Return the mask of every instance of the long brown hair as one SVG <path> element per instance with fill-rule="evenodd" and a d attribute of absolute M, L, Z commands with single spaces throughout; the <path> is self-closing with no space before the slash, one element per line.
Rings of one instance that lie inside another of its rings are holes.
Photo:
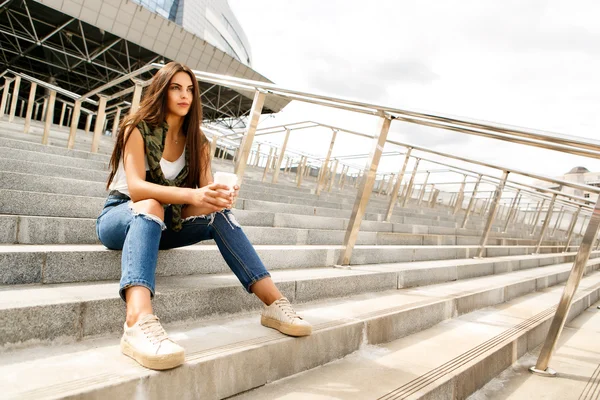
<path fill-rule="evenodd" d="M 184 72 L 189 75 L 193 85 L 193 93 L 189 111 L 184 118 L 182 126 L 182 132 L 186 137 L 186 146 L 189 153 L 189 171 L 185 186 L 194 188 L 200 185 L 200 169 L 208 168 L 210 160 L 206 156 L 203 160 L 201 156 L 208 145 L 208 140 L 201 130 L 200 125 L 202 121 L 202 107 L 200 99 L 199 86 L 195 76 L 189 67 L 177 62 L 169 62 L 155 74 L 142 99 L 138 111 L 124 118 L 119 127 L 115 145 L 110 162 L 111 170 L 107 184 L 107 190 L 117 171 L 129 134 L 126 139 L 124 134 L 132 127 L 136 127 L 142 120 L 151 126 L 160 126 L 165 120 L 167 115 L 169 82 L 177 72 Z"/>

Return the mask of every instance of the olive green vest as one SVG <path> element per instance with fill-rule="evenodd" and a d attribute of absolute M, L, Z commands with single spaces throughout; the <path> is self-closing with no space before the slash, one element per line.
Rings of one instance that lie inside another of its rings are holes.
<path fill-rule="evenodd" d="M 147 157 L 149 169 L 146 174 L 146 181 L 165 186 L 175 186 L 182 187 L 188 175 L 189 167 L 189 151 L 187 145 L 185 148 L 185 165 L 175 179 L 171 180 L 166 179 L 161 168 L 160 163 L 164 149 L 167 132 L 169 127 L 165 121 L 161 126 L 150 126 L 145 121 L 141 121 L 137 126 L 143 138 L 145 146 L 145 152 Z M 182 219 L 181 217 L 183 204 L 172 204 L 172 211 L 171 229 L 175 231 L 181 230 L 182 226 Z"/>

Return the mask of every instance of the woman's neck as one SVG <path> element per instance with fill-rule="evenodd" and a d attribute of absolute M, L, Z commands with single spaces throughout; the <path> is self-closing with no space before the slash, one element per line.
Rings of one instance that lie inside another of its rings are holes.
<path fill-rule="evenodd" d="M 176 115 L 170 114 L 166 116 L 166 121 L 169 126 L 168 135 L 172 135 L 176 137 L 178 137 L 179 133 L 181 130 L 184 120 L 184 118 Z"/>

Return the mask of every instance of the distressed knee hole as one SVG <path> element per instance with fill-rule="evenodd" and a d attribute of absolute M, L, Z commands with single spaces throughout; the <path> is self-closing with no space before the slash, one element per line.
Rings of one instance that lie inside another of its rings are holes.
<path fill-rule="evenodd" d="M 160 226 L 162 231 L 163 231 L 167 229 L 166 225 L 162 219 L 154 214 L 142 212 L 137 212 L 133 207 L 133 203 L 131 200 L 128 204 L 131 211 L 134 216 L 140 216 L 145 219 L 155 222 Z"/>

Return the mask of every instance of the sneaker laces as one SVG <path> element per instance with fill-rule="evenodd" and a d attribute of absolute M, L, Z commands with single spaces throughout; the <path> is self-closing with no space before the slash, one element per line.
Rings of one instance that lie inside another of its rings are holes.
<path fill-rule="evenodd" d="M 292 319 L 302 319 L 302 318 L 298 316 L 287 299 L 286 298 L 282 298 L 282 299 L 276 301 L 277 306 L 281 309 L 286 316 Z"/>
<path fill-rule="evenodd" d="M 151 316 L 141 323 L 140 326 L 143 331 L 151 342 L 154 344 L 158 344 L 165 340 L 169 339 L 168 335 L 160 323 L 158 317 L 154 316 Z"/>

